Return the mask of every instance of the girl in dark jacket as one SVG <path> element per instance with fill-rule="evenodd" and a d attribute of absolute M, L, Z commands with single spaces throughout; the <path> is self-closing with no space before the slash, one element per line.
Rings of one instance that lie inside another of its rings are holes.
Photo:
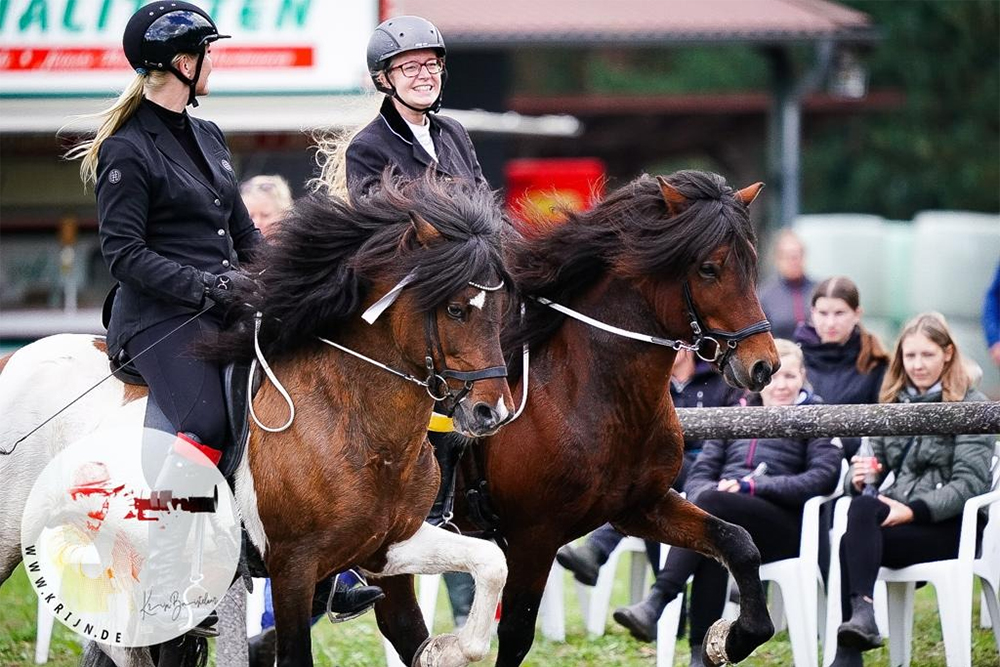
<path fill-rule="evenodd" d="M 800 540 L 802 507 L 810 497 L 830 493 L 836 487 L 842 456 L 840 449 L 827 438 L 801 440 L 779 439 L 744 439 L 729 441 L 704 441 L 703 448 L 689 474 L 685 489 L 690 500 L 713 515 L 741 526 L 751 533 L 765 563 L 796 556 Z M 710 625 L 720 617 L 724 607 L 729 573 L 715 560 L 689 550 L 672 547 L 647 599 L 637 604 L 616 610 L 613 617 L 641 641 L 655 640 L 656 623 L 666 605 L 684 589 L 688 576 L 695 576 L 690 608 L 692 665 L 700 665 L 701 644 Z M 765 406 L 811 403 L 811 395 L 803 389 L 806 377 L 801 351 L 790 341 L 779 339 L 775 341 L 782 366 L 761 394 Z"/>
<path fill-rule="evenodd" d="M 898 568 L 920 563 L 957 557 L 963 503 L 989 489 L 994 435 L 960 435 L 956 436 L 888 436 L 871 438 L 874 457 L 855 457 L 845 485 L 847 492 L 856 496 L 851 503 L 840 551 L 843 623 L 838 630 L 837 667 L 859 667 L 862 663 L 861 652 L 881 645 L 882 641 L 875 623 L 872 596 L 879 567 Z M 986 397 L 974 388 L 943 316 L 929 312 L 910 321 L 902 330 L 882 391 L 882 402 L 986 401 Z M 896 476 L 889 488 L 878 489 L 891 470 Z"/>
<path fill-rule="evenodd" d="M 860 323 L 862 313 L 857 286 L 847 277 L 837 276 L 826 279 L 817 286 L 811 297 L 811 324 L 800 325 L 796 331 L 795 340 L 802 348 L 805 364 L 813 391 L 827 404 L 873 404 L 879 401 L 879 392 L 888 362 L 888 356 L 878 337 L 866 330 Z M 846 438 L 843 442 L 845 456 L 849 460 L 860 444 L 860 438 Z"/>

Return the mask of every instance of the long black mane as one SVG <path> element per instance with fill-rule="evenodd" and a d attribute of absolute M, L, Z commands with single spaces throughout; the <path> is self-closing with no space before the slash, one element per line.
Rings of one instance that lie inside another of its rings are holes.
<path fill-rule="evenodd" d="M 350 202 L 318 192 L 298 201 L 250 267 L 250 271 L 260 272 L 256 294 L 240 294 L 243 300 L 264 314 L 259 341 L 268 357 L 277 357 L 316 343 L 316 336 L 335 337 L 339 328 L 355 322 L 374 279 L 394 284 L 413 271 L 416 279 L 405 288 L 414 294 L 418 308 L 427 313 L 469 281 L 494 284 L 501 280 L 512 284 L 502 262 L 501 237 L 505 226 L 501 209 L 491 191 L 466 183 L 446 183 L 430 176 L 405 183 L 389 178 L 383 185 Z M 253 356 L 252 313 L 246 313 L 221 339 L 217 351 L 234 360 Z M 439 231 L 441 239 L 425 247 L 418 242 L 410 216 L 413 211 Z"/>
<path fill-rule="evenodd" d="M 664 178 L 686 199 L 678 214 L 671 217 L 656 178 L 644 175 L 613 192 L 589 210 L 565 213 L 565 221 L 525 235 L 508 246 L 508 265 L 519 290 L 525 295 L 541 296 L 565 304 L 592 286 L 610 271 L 626 279 L 656 278 L 666 280 L 682 280 L 692 268 L 705 260 L 721 245 L 729 245 L 735 269 L 746 282 L 756 281 L 755 234 L 745 206 L 720 175 L 696 171 L 680 171 Z M 565 316 L 528 298 L 525 302 L 526 310 L 523 322 L 518 316 L 511 320 L 504 333 L 504 349 L 515 354 L 525 341 L 535 348 L 543 344 L 562 326 Z M 519 360 L 513 360 L 512 371 L 520 365 Z"/>

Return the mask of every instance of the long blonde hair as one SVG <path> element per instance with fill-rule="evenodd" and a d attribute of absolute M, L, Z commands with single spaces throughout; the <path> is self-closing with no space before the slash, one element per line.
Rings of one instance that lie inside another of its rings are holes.
<path fill-rule="evenodd" d="M 338 128 L 328 128 L 317 131 L 313 135 L 316 150 L 315 159 L 321 174 L 307 182 L 307 187 L 316 192 L 322 192 L 348 201 L 346 151 L 352 141 L 367 125 L 369 120 L 357 125 Z M 373 112 L 377 119 L 385 96 L 377 93 L 364 94 L 352 102 L 342 101 L 343 110 L 351 115 L 355 112 L 367 114 Z"/>
<path fill-rule="evenodd" d="M 317 192 L 321 191 L 329 195 L 348 200 L 346 158 L 346 150 L 354 138 L 365 126 L 359 125 L 355 127 L 338 130 L 329 130 L 313 135 L 316 146 L 315 160 L 320 169 L 320 175 L 308 181 L 307 185 L 312 191 Z"/>
<path fill-rule="evenodd" d="M 78 116 L 78 118 L 101 118 L 100 126 L 93 136 L 77 144 L 65 153 L 65 160 L 81 159 L 80 176 L 85 186 L 96 182 L 99 151 L 104 141 L 122 127 L 125 123 L 137 110 L 147 90 L 155 90 L 162 87 L 172 74 L 160 70 L 144 73 L 137 73 L 130 83 L 111 106 L 100 112 Z M 184 54 L 178 54 L 172 61 L 175 67 Z"/>
<path fill-rule="evenodd" d="M 885 403 L 897 402 L 899 394 L 907 384 L 908 380 L 903 363 L 903 342 L 907 337 L 918 333 L 922 334 L 945 351 L 952 350 L 952 358 L 944 364 L 940 380 L 943 392 L 942 400 L 947 402 L 962 401 L 972 384 L 965 364 L 948 326 L 944 316 L 936 312 L 927 312 L 919 315 L 907 322 L 898 338 L 889 368 L 884 378 L 880 394 L 880 402 Z"/>

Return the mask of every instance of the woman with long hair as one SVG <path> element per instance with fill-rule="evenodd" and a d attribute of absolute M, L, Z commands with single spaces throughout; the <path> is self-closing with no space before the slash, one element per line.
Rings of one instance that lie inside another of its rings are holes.
<path fill-rule="evenodd" d="M 851 279 L 844 276 L 834 276 L 823 281 L 816 286 L 811 298 L 811 323 L 802 324 L 796 329 L 795 340 L 802 348 L 810 382 L 815 393 L 827 404 L 873 404 L 878 402 L 880 389 L 888 362 L 888 356 L 879 338 L 865 329 L 861 322 L 863 313 L 857 286 Z M 860 439 L 844 438 L 843 442 L 845 457 L 849 460 L 860 444 Z"/>
<path fill-rule="evenodd" d="M 848 512 L 847 529 L 840 546 L 843 624 L 839 628 L 836 667 L 856 667 L 862 665 L 862 652 L 882 645 L 875 619 L 872 598 L 879 567 L 899 568 L 919 563 L 957 557 L 963 507 L 966 500 L 989 490 L 994 435 L 942 435 L 938 436 L 887 436 L 870 438 L 874 457 L 854 457 L 845 490 L 854 496 Z M 974 388 L 961 354 L 942 314 L 926 312 L 910 321 L 902 330 L 882 387 L 881 402 L 913 403 L 985 401 L 986 397 Z M 895 478 L 888 488 L 879 488 L 891 470 Z"/>
<path fill-rule="evenodd" d="M 198 6 L 177 2 L 148 4 L 130 18 L 123 37 L 124 52 L 136 76 L 113 105 L 101 114 L 102 122 L 95 135 L 71 150 L 68 157 L 81 159 L 81 178 L 96 189 L 101 248 L 112 275 L 119 283 L 111 304 L 107 338 L 109 357 L 138 371 L 149 386 L 150 395 L 182 439 L 204 453 L 214 464 L 220 460 L 229 440 L 219 364 L 188 353 L 193 341 L 220 329 L 224 309 L 232 304 L 232 284 L 249 281 L 238 266 L 249 259 L 261 238 L 240 198 L 231 157 L 224 136 L 214 123 L 190 116 L 185 107 L 197 104 L 197 97 L 208 94 L 212 70 L 211 45 L 222 37 L 210 16 Z"/>

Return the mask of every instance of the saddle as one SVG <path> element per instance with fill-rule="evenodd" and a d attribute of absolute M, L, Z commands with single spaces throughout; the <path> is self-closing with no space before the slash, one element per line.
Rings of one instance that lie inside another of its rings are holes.
<path fill-rule="evenodd" d="M 249 435 L 249 405 L 261 385 L 261 374 L 259 366 L 254 374 L 252 392 L 247 393 L 251 366 L 249 362 L 229 362 L 223 369 L 224 400 L 229 428 L 230 446 L 223 449 L 223 456 L 218 465 L 221 474 L 232 484 L 232 477 L 243 456 Z M 125 350 L 121 350 L 116 357 L 109 358 L 110 369 L 113 375 L 124 383 L 141 386 L 147 386 L 146 382 L 132 364 Z M 148 428 L 169 432 L 175 430 L 150 395 L 147 404 L 144 426 Z"/>

